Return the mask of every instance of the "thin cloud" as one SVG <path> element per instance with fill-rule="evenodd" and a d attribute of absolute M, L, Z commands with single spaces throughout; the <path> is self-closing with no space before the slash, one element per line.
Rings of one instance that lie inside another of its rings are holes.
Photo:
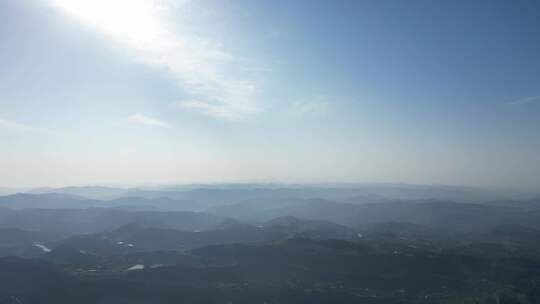
<path fill-rule="evenodd" d="M 325 97 L 321 96 L 317 96 L 312 99 L 307 101 L 295 102 L 292 105 L 292 112 L 299 114 L 320 114 L 325 113 L 329 110 L 329 105 Z"/>
<path fill-rule="evenodd" d="M 508 102 L 507 104 L 512 105 L 523 105 L 533 103 L 540 102 L 540 95 L 536 96 L 532 96 L 525 98 L 520 99 Z"/>
<path fill-rule="evenodd" d="M 30 134 L 43 135 L 58 135 L 57 133 L 50 130 L 46 128 L 38 127 L 13 121 L 0 118 L 0 129 L 9 131 L 13 132 Z"/>
<path fill-rule="evenodd" d="M 50 0 L 54 6 L 104 34 L 116 43 L 123 45 L 133 57 L 144 64 L 169 71 L 178 84 L 192 99 L 199 100 L 200 105 L 186 104 L 185 108 L 195 110 L 207 115 L 230 119 L 244 117 L 261 111 L 254 99 L 257 86 L 256 81 L 238 75 L 250 69 L 238 70 L 247 63 L 237 56 L 228 52 L 217 42 L 173 28 L 166 21 L 174 4 L 182 10 L 189 2 L 178 2 L 167 0 Z"/>
<path fill-rule="evenodd" d="M 257 108 L 252 108 L 248 105 L 240 105 L 240 110 L 236 105 L 228 107 L 224 107 L 220 105 L 214 103 L 208 102 L 201 100 L 182 100 L 174 103 L 173 106 L 177 108 L 184 109 L 190 109 L 195 110 L 203 114 L 226 119 L 231 120 L 237 120 L 241 119 L 246 116 L 240 114 L 249 108 L 249 113 L 255 113 L 261 110 Z"/>
<path fill-rule="evenodd" d="M 170 125 L 158 119 L 150 117 L 140 114 L 133 114 L 127 119 L 130 123 L 142 125 L 154 127 L 168 128 L 171 126 Z"/>
<path fill-rule="evenodd" d="M 179 101 L 173 105 L 179 108 L 192 109 L 196 110 L 204 114 L 219 117 L 230 119 L 234 119 L 236 115 L 233 111 L 230 111 L 220 106 L 217 106 L 211 103 L 206 102 L 199 100 L 187 100 L 183 101 Z"/>

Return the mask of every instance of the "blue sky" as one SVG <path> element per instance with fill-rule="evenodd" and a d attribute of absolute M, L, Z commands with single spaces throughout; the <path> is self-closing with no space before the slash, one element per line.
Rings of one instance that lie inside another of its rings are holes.
<path fill-rule="evenodd" d="M 159 0 L 0 0 L 0 185 L 12 187 L 118 183 L 124 184 L 220 182 L 390 182 L 539 188 L 540 184 L 540 3 L 536 1 L 187 1 Z"/>

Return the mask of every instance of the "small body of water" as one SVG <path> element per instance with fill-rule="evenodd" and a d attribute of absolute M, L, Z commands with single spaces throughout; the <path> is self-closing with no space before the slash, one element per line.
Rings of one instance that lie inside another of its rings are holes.
<path fill-rule="evenodd" d="M 35 243 L 35 241 L 33 244 L 34 246 L 39 248 L 44 252 L 51 252 L 52 250 L 44 245 L 39 243 Z"/>
<path fill-rule="evenodd" d="M 141 264 L 137 264 L 127 269 L 128 271 L 135 270 L 141 270 L 145 268 L 145 266 Z"/>

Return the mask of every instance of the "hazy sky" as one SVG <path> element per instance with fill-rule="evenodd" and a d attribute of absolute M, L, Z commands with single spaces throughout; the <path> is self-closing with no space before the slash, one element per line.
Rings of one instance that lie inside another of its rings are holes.
<path fill-rule="evenodd" d="M 224 1 L 124 0 L 4 0 L 0 2 L 0 186 L 48 186 L 115 183 L 275 182 L 389 182 L 540 187 L 540 1 L 377 1 Z"/>

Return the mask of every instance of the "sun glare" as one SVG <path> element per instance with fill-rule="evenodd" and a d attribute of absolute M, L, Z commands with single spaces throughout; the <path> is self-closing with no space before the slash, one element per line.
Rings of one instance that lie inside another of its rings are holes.
<path fill-rule="evenodd" d="M 68 14 L 82 21 L 88 25 L 97 28 L 102 32 L 117 39 L 136 47 L 140 47 L 150 43 L 155 43 L 163 33 L 163 28 L 157 15 L 159 10 L 156 2 L 151 0 L 54 0 L 53 4 L 60 8 Z"/>

